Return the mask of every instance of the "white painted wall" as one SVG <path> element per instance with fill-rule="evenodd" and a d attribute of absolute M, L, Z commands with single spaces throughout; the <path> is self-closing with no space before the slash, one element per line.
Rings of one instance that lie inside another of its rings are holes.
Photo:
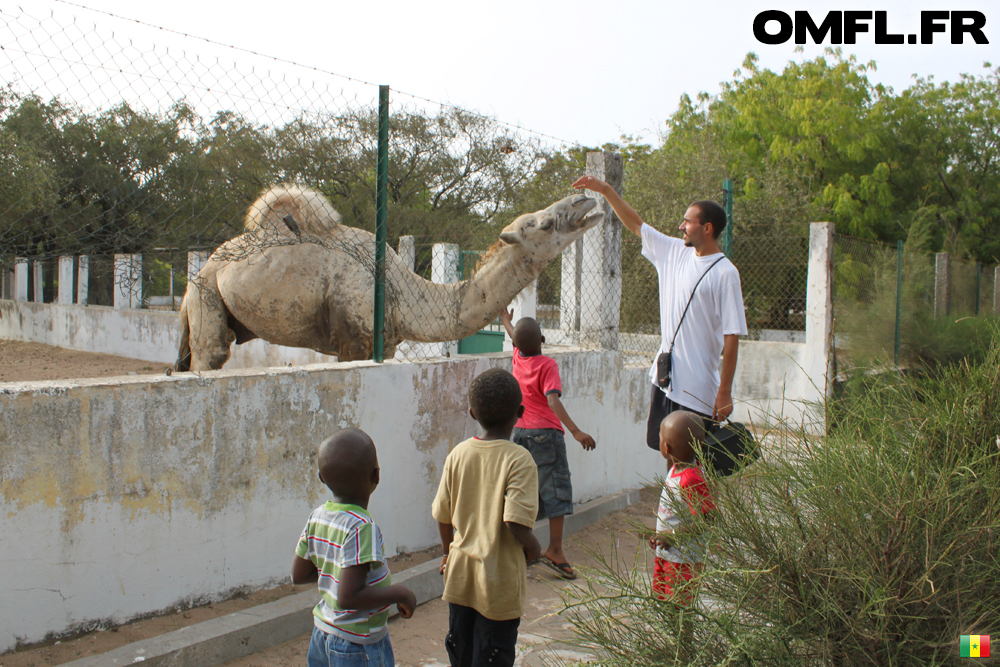
<path fill-rule="evenodd" d="M 116 355 L 170 365 L 176 361 L 180 335 L 178 314 L 174 312 L 120 309 L 98 306 L 57 305 L 5 300 L 0 300 L 0 339 L 36 342 L 68 349 Z M 262 340 L 255 340 L 241 345 L 233 345 L 231 360 L 225 365 L 228 370 L 280 366 L 299 366 L 336 361 L 336 357 L 321 354 L 312 350 L 273 345 Z"/>
<path fill-rule="evenodd" d="M 295 542 L 309 511 L 330 496 L 316 479 L 314 450 L 323 437 L 342 427 L 356 425 L 370 433 L 378 447 L 383 479 L 370 508 L 383 529 L 389 554 L 435 545 L 438 536 L 429 509 L 448 448 L 477 432 L 467 410 L 467 389 L 473 377 L 492 366 L 510 367 L 510 355 L 502 353 L 485 357 L 446 359 L 421 364 L 356 362 L 289 369 L 226 371 L 162 376 L 0 385 L 0 561 L 5 564 L 0 586 L 0 651 L 106 620 L 118 622 L 184 602 L 216 599 L 238 587 L 261 587 L 286 578 Z M 575 352 L 555 355 L 561 366 L 568 411 L 599 442 L 596 452 L 585 452 L 570 439 L 569 454 L 577 503 L 639 485 L 662 467 L 662 459 L 643 445 L 647 386 L 641 370 L 623 368 L 616 352 Z"/>

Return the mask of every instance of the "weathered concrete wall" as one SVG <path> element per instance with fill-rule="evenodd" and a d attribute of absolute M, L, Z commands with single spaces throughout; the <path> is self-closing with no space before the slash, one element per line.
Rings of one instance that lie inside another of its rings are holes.
<path fill-rule="evenodd" d="M 310 510 L 329 496 L 316 478 L 314 452 L 320 439 L 339 428 L 356 424 L 371 434 L 378 447 L 383 479 L 370 508 L 383 528 L 388 552 L 419 550 L 436 544 L 436 529 L 428 511 L 448 448 L 477 431 L 467 411 L 467 387 L 474 376 L 493 365 L 510 366 L 509 353 L 415 364 L 358 362 L 289 369 L 218 371 L 201 374 L 0 385 L 0 562 L 4 563 L 0 587 L 0 651 L 107 619 L 118 622 L 186 601 L 212 599 L 238 587 L 260 587 L 286 577 L 294 544 Z M 648 387 L 643 369 L 624 368 L 614 352 L 558 352 L 569 413 L 598 440 L 597 451 L 586 453 L 570 439 L 569 450 L 576 500 L 580 502 L 642 484 L 663 467 L 659 455 L 642 446 Z"/>
<path fill-rule="evenodd" d="M 0 299 L 0 339 L 36 342 L 68 349 L 117 355 L 171 365 L 176 361 L 180 334 L 178 313 L 169 311 L 114 309 L 109 307 L 47 304 Z M 245 344 L 232 346 L 232 356 L 225 368 L 233 369 L 312 364 L 335 362 L 336 358 L 306 349 L 273 345 L 262 340 L 255 340 Z"/>

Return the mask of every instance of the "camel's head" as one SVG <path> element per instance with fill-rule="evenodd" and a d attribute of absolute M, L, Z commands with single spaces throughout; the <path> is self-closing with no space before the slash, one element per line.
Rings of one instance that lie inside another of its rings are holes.
<path fill-rule="evenodd" d="M 604 214 L 597 206 L 597 201 L 582 194 L 578 194 L 563 199 L 540 211 L 519 216 L 500 233 L 500 241 L 510 245 L 522 245 L 538 259 L 551 260 L 590 229 L 603 220 Z"/>

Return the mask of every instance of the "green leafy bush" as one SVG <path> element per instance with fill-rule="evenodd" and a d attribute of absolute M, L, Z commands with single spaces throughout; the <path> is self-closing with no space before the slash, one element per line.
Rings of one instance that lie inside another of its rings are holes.
<path fill-rule="evenodd" d="M 960 634 L 996 634 L 1000 617 L 1000 409 L 1000 330 L 994 327 L 981 360 L 945 365 L 919 376 L 875 375 L 863 391 L 849 392 L 835 402 L 842 426 L 824 438 L 778 429 L 767 434 L 764 457 L 736 478 L 711 482 L 721 515 L 708 532 L 712 551 L 701 579 L 701 598 L 695 608 L 681 609 L 651 597 L 643 557 L 633 566 L 614 553 L 567 602 L 580 645 L 597 654 L 601 665 L 758 665 L 800 667 L 963 665 L 958 656 Z"/>

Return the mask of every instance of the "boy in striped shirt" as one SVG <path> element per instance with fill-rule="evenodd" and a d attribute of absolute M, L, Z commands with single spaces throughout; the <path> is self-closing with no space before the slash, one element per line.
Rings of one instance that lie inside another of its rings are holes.
<path fill-rule="evenodd" d="M 391 585 L 391 576 L 384 556 L 381 532 L 367 512 L 369 497 L 379 483 L 379 469 L 375 447 L 370 437 L 360 429 L 343 429 L 325 440 L 320 446 L 318 454 L 319 477 L 335 497 L 313 511 L 299 540 L 293 560 L 291 578 L 294 584 L 318 582 L 321 598 L 314 610 L 314 628 L 307 658 L 309 667 L 341 666 L 360 664 L 393 667 L 395 663 L 387 626 L 390 604 L 397 604 L 401 618 L 410 618 L 417 603 L 413 592 L 400 585 Z"/>

